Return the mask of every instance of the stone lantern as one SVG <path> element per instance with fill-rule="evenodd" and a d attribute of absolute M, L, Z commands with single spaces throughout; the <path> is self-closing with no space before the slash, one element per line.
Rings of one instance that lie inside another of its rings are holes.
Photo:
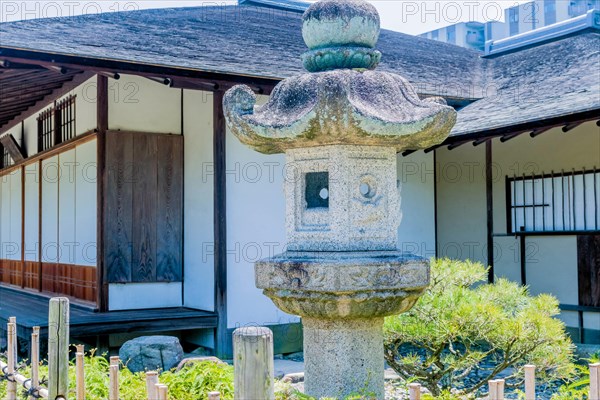
<path fill-rule="evenodd" d="M 228 126 L 241 142 L 264 154 L 286 153 L 286 221 L 288 244 L 286 253 L 255 263 L 256 284 L 282 311 L 301 316 L 304 330 L 305 392 L 314 397 L 344 397 L 352 393 L 373 393 L 377 399 L 384 399 L 384 365 L 382 328 L 384 317 L 404 312 L 411 308 L 429 283 L 428 260 L 397 251 L 400 199 L 397 178 L 397 152 L 425 148 L 441 143 L 448 135 L 456 120 L 456 112 L 440 98 L 420 99 L 414 89 L 404 78 L 392 73 L 374 71 L 382 55 L 375 48 L 381 21 L 375 8 L 364 0 L 321 0 L 310 6 L 303 18 L 303 37 L 310 50 L 301 56 L 308 74 L 288 78 L 277 85 L 268 103 L 257 107 L 255 94 L 246 86 L 237 86 L 225 93 L 224 106 Z"/>

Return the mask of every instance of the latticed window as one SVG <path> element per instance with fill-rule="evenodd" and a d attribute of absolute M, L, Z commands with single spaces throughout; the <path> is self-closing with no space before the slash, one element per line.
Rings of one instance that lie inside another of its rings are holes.
<path fill-rule="evenodd" d="M 63 142 L 72 139 L 76 133 L 76 122 L 75 95 L 71 95 L 55 103 L 54 107 L 46 110 L 39 114 L 37 119 L 38 125 L 38 151 L 43 151 Z"/>
<path fill-rule="evenodd" d="M 56 123 L 55 124 L 59 131 L 56 136 L 60 139 L 61 142 L 67 141 L 75 136 L 75 103 L 76 95 L 71 95 L 56 103 L 55 112 Z"/>
<path fill-rule="evenodd" d="M 39 114 L 37 118 L 38 130 L 38 152 L 46 150 L 50 148 L 54 145 L 54 109 L 51 108 L 44 111 Z"/>
<path fill-rule="evenodd" d="M 600 170 L 590 170 L 550 172 L 532 176 L 511 177 L 507 178 L 507 211 L 508 233 L 520 232 L 595 231 L 600 231 Z"/>

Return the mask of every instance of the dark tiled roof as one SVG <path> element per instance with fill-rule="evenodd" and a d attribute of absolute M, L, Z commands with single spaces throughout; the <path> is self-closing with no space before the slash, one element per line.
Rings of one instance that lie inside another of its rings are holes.
<path fill-rule="evenodd" d="M 593 110 L 600 110 L 600 34 L 596 32 L 587 32 L 492 59 L 486 71 L 489 75 L 486 80 L 487 94 L 484 98 L 469 105 L 460 111 L 457 124 L 453 130 L 452 135 L 492 129 Z"/>
<path fill-rule="evenodd" d="M 61 18 L 43 19 L 0 24 L 0 46 L 13 47 L 47 52 L 189 68 L 205 71 L 275 78 L 283 78 L 305 72 L 299 56 L 307 50 L 301 35 L 301 13 L 281 10 L 249 4 L 250 5 L 183 8 L 148 10 Z M 395 32 L 383 30 L 378 46 L 384 55 L 380 69 L 397 72 L 431 92 L 442 93 L 449 87 L 462 91 L 466 86 L 479 88 L 479 73 L 481 61 L 478 53 L 463 48 Z M 468 97 L 460 92 L 452 94 L 457 97 Z"/>
<path fill-rule="evenodd" d="M 0 47 L 14 48 L 156 65 L 187 68 L 202 71 L 280 79 L 304 72 L 299 55 L 306 50 L 301 34 L 301 13 L 258 6 L 250 4 L 238 6 L 204 7 L 150 10 L 26 21 L 0 24 Z M 420 93 L 472 99 L 482 98 L 461 110 L 453 135 L 476 132 L 600 108 L 599 35 L 595 32 L 584 33 L 528 49 L 490 59 L 482 58 L 477 52 L 444 43 L 382 29 L 378 47 L 384 53 L 380 70 L 399 73 L 411 81 Z"/>

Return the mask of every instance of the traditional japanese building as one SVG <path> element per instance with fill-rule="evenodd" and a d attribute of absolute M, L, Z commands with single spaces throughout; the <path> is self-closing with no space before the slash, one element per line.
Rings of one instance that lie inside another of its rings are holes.
<path fill-rule="evenodd" d="M 223 356 L 230 352 L 232 330 L 251 323 L 270 326 L 275 331 L 276 353 L 294 352 L 303 342 L 297 317 L 280 312 L 255 286 L 253 263 L 285 250 L 285 206 L 281 188 L 289 170 L 282 155 L 260 155 L 241 145 L 225 127 L 222 105 L 223 92 L 238 83 L 248 84 L 259 96 L 269 94 L 280 80 L 304 71 L 298 55 L 305 51 L 301 33 L 302 2 L 247 1 L 242 5 L 136 11 L 0 24 L 0 141 L 3 154 L 0 175 L 0 324 L 10 315 L 17 315 L 20 335 L 26 337 L 34 325 L 46 325 L 47 296 L 66 295 L 72 299 L 72 336 L 105 347 L 115 347 L 134 335 L 162 332 L 176 333 L 187 346 L 207 346 Z M 407 150 L 398 155 L 398 178 L 402 193 L 402 219 L 399 231 L 400 249 L 422 255 L 477 260 L 491 266 L 490 279 L 503 276 L 529 285 L 533 293 L 549 292 L 557 296 L 563 307 L 562 317 L 576 341 L 600 343 L 600 78 L 598 74 L 600 13 L 594 12 L 587 23 L 487 54 L 423 38 L 382 30 L 378 48 L 384 54 L 379 69 L 406 76 L 422 97 L 441 96 L 458 111 L 458 123 L 445 143 L 422 151 Z"/>

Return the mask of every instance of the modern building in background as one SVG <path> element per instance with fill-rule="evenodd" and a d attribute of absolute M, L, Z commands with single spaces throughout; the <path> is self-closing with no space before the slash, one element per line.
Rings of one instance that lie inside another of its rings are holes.
<path fill-rule="evenodd" d="M 523 4 L 514 6 L 506 9 L 504 21 L 491 21 L 484 23 L 471 21 L 459 23 L 424 33 L 418 36 L 449 43 L 475 50 L 484 51 L 485 42 L 503 39 L 528 32 L 536 29 L 581 16 L 593 9 L 600 9 L 600 0 L 536 0 Z"/>

